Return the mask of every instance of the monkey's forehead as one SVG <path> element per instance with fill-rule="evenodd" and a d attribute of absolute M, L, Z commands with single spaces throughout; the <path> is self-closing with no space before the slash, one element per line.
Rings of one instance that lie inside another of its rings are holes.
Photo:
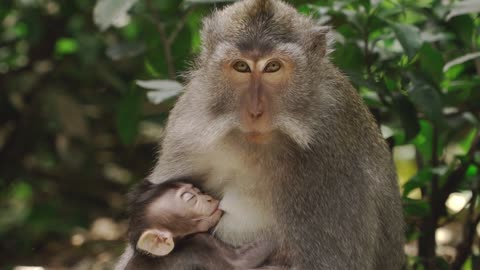
<path fill-rule="evenodd" d="M 221 62 L 224 61 L 235 60 L 241 58 L 248 58 L 257 61 L 264 59 L 272 58 L 276 58 L 283 59 L 289 61 L 293 61 L 298 64 L 306 63 L 307 59 L 306 58 L 304 49 L 300 45 L 293 43 L 273 44 L 268 50 L 255 47 L 247 48 L 240 47 L 233 43 L 225 42 L 221 42 L 216 46 L 215 51 L 211 57 L 211 61 Z"/>
<path fill-rule="evenodd" d="M 216 12 L 209 18 L 204 21 L 203 37 L 207 46 L 222 41 L 234 42 L 241 50 L 250 50 L 255 49 L 264 51 L 268 51 L 272 49 L 272 45 L 280 43 L 298 43 L 307 32 L 317 25 L 314 21 L 300 14 L 292 7 L 280 1 L 272 0 L 248 0 L 237 2 L 222 10 Z"/>

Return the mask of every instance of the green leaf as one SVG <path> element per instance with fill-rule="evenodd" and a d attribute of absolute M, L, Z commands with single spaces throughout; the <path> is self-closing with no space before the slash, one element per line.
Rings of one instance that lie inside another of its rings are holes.
<path fill-rule="evenodd" d="M 63 55 L 75 53 L 78 49 L 78 44 L 76 40 L 71 38 L 59 38 L 61 39 L 57 40 L 55 47 L 55 52 L 59 55 Z"/>
<path fill-rule="evenodd" d="M 437 82 L 441 82 L 443 78 L 443 73 L 442 68 L 444 64 L 443 56 L 442 56 L 441 52 L 437 50 L 427 43 L 425 43 L 422 47 L 419 54 L 420 62 L 420 66 L 422 70 L 430 76 L 432 80 Z"/>
<path fill-rule="evenodd" d="M 417 111 L 411 101 L 404 95 L 394 94 L 392 102 L 392 108 L 396 115 L 400 116 L 400 120 L 402 127 L 405 131 L 405 140 L 408 141 L 416 137 L 420 130 L 420 126 L 418 123 Z"/>
<path fill-rule="evenodd" d="M 414 79 L 411 84 L 408 92 L 410 98 L 416 106 L 418 110 L 424 113 L 427 119 L 428 119 L 437 125 L 442 124 L 443 120 L 442 109 L 442 103 L 441 99 L 440 94 L 433 86 L 422 80 L 418 79 Z"/>
<path fill-rule="evenodd" d="M 449 80 L 453 80 L 458 78 L 460 74 L 464 71 L 464 66 L 462 65 L 455 65 L 451 67 L 445 72 L 445 77 Z"/>
<path fill-rule="evenodd" d="M 425 168 L 420 171 L 408 181 L 404 184 L 403 189 L 403 196 L 407 196 L 410 192 L 417 188 L 421 188 L 425 186 L 432 178 L 433 174 L 430 168 Z"/>
<path fill-rule="evenodd" d="M 409 140 L 413 138 L 419 133 L 420 127 L 418 121 L 417 112 L 414 106 L 408 98 L 402 95 L 394 95 L 392 104 L 393 106 L 393 111 L 399 116 L 402 126 L 405 131 L 405 136 L 406 136 L 405 140 Z"/>
<path fill-rule="evenodd" d="M 467 169 L 466 173 L 466 177 L 471 178 L 469 177 L 474 177 L 478 175 L 479 171 L 478 167 L 475 165 L 471 164 Z"/>
<path fill-rule="evenodd" d="M 467 153 L 473 145 L 472 145 L 477 135 L 480 131 L 477 130 L 479 129 L 473 128 L 468 133 L 463 140 L 459 142 L 459 146 L 460 146 L 464 153 Z"/>
<path fill-rule="evenodd" d="M 412 59 L 421 47 L 422 46 L 422 42 L 419 29 L 415 26 L 398 23 L 389 23 L 393 29 L 396 36 L 409 58 Z"/>
<path fill-rule="evenodd" d="M 132 87 L 123 97 L 118 106 L 116 117 L 117 130 L 119 134 L 121 140 L 124 144 L 128 145 L 133 143 L 138 133 L 140 118 L 141 120 L 141 106 L 142 96 L 141 92 L 136 89 L 136 87 Z"/>
<path fill-rule="evenodd" d="M 422 200 L 416 200 L 404 197 L 403 200 L 403 208 L 406 215 L 409 216 L 424 217 L 429 215 L 430 213 L 430 208 L 427 202 Z"/>
<path fill-rule="evenodd" d="M 415 145 L 419 153 L 420 153 L 424 163 L 426 164 L 431 160 L 432 154 L 432 141 L 431 139 L 433 135 L 433 129 L 432 124 L 425 120 L 421 120 L 419 121 L 420 127 L 420 131 L 416 138 L 415 138 L 413 142 Z"/>
<path fill-rule="evenodd" d="M 23 38 L 27 36 L 28 34 L 28 25 L 26 23 L 22 22 L 18 22 L 15 26 L 14 29 L 15 35 L 16 33 L 17 38 Z"/>
<path fill-rule="evenodd" d="M 475 30 L 475 23 L 473 19 L 470 15 L 463 15 L 452 18 L 449 22 L 448 20 L 447 24 L 448 26 L 458 39 L 459 38 L 466 45 L 470 47 L 472 42 L 472 37 Z"/>
<path fill-rule="evenodd" d="M 360 48 L 354 43 L 347 43 L 343 45 L 339 44 L 333 54 L 334 61 L 338 66 L 344 70 L 348 69 L 357 70 L 361 70 L 364 66 L 364 59 L 363 54 Z"/>

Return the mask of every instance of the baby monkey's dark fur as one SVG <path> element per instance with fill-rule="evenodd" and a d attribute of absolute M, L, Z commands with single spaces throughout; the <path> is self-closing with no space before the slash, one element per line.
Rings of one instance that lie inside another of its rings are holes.
<path fill-rule="evenodd" d="M 238 248 L 231 247 L 216 239 L 208 233 L 197 233 L 176 240 L 175 248 L 171 253 L 165 256 L 153 256 L 135 248 L 134 254 L 132 258 L 126 266 L 126 270 L 163 269 L 188 270 L 198 269 L 215 270 L 244 269 L 252 269 L 261 265 L 267 258 L 272 253 L 273 245 L 266 243 L 255 242 L 251 244 Z M 129 240 L 132 247 L 136 247 L 138 241 L 143 232 L 153 227 L 148 222 L 146 210 L 157 199 L 171 189 L 175 189 L 179 188 L 179 184 L 175 182 L 169 182 L 162 184 L 153 184 L 148 181 L 143 181 L 136 186 L 129 195 L 130 207 L 130 222 L 128 232 Z M 171 231 L 176 232 L 187 231 L 190 223 L 180 220 L 171 220 L 167 223 L 163 225 Z M 166 213 L 154 213 L 159 216 Z"/>

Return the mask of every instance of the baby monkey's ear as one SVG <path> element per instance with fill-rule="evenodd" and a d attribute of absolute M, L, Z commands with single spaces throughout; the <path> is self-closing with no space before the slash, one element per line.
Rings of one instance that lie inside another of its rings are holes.
<path fill-rule="evenodd" d="M 172 233 L 166 230 L 159 230 L 151 229 L 145 231 L 140 237 L 137 243 L 136 248 L 141 251 L 151 254 L 155 256 L 164 256 L 169 254 L 173 250 L 174 246 L 173 236 Z"/>

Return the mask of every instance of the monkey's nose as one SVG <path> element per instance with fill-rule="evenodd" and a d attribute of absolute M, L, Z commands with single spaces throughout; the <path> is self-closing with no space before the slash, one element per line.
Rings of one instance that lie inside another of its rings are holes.
<path fill-rule="evenodd" d="M 252 120 L 256 120 L 262 117 L 263 113 L 263 111 L 261 110 L 253 110 L 249 112 L 250 117 Z"/>

